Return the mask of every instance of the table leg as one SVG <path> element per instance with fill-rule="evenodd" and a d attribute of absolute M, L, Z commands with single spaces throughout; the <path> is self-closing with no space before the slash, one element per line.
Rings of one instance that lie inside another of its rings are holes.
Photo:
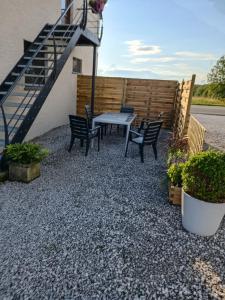
<path fill-rule="evenodd" d="M 130 129 L 130 125 L 127 125 L 126 137 L 125 150 L 126 151 L 127 144 L 128 142 Z"/>

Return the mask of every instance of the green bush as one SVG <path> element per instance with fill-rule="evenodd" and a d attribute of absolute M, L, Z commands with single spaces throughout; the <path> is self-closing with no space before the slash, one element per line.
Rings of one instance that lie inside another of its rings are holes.
<path fill-rule="evenodd" d="M 178 186 L 181 187 L 182 185 L 182 172 L 184 165 L 184 163 L 178 163 L 176 164 L 172 164 L 169 168 L 167 172 L 168 176 L 169 179 L 174 186 Z"/>
<path fill-rule="evenodd" d="M 16 163 L 23 164 L 37 163 L 43 160 L 49 153 L 50 152 L 46 149 L 41 147 L 40 145 L 32 143 L 25 143 L 21 144 L 11 144 L 7 146 L 5 151 L 5 155 L 8 160 Z"/>
<path fill-rule="evenodd" d="M 191 157 L 185 164 L 183 168 L 182 175 L 183 188 L 185 192 L 186 192 L 192 196 L 201 200 L 214 203 L 220 203 L 225 201 L 225 153 L 214 151 L 205 151 L 197 154 Z"/>

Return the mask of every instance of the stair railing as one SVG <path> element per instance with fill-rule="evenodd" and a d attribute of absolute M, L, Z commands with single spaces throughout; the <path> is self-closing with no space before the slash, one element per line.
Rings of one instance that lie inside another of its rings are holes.
<path fill-rule="evenodd" d="M 52 64 L 47 68 L 47 71 L 52 70 L 56 73 L 57 67 L 57 48 L 61 48 L 65 46 L 61 45 L 57 45 L 56 40 L 55 34 L 55 30 L 60 23 L 64 18 L 67 13 L 72 7 L 76 0 L 73 0 L 70 4 L 63 12 L 49 33 L 36 50 L 20 74 L 16 79 L 6 94 L 0 101 L 0 106 L 3 118 L 4 127 L 5 135 L 5 146 L 9 144 L 9 136 L 13 133 L 14 129 L 23 116 L 23 114 L 31 102 L 34 97 L 38 95 L 36 93 L 38 90 L 38 82 L 39 78 L 35 78 L 37 79 L 31 84 L 37 84 L 37 88 L 34 90 L 32 89 L 33 94 L 30 98 L 29 102 L 25 104 L 25 106 L 19 118 L 17 119 L 9 133 L 8 125 L 12 122 L 13 118 L 17 113 L 24 103 L 26 99 L 29 95 L 31 88 L 28 91 L 26 95 L 20 103 L 16 111 L 11 118 L 8 124 L 3 106 L 4 103 L 19 81 L 27 71 L 32 69 L 32 63 L 35 58 L 48 39 L 52 36 L 54 52 L 49 58 L 50 60 L 54 56 Z M 83 5 L 82 9 L 77 9 L 83 11 L 78 19 L 74 25 L 73 23 L 76 18 L 78 14 L 77 12 L 70 25 L 64 33 L 63 38 L 66 37 L 66 41 L 70 39 L 73 35 L 70 31 L 71 26 L 80 26 L 81 29 L 85 30 L 88 20 L 88 9 L 89 11 L 87 0 L 83 0 Z M 103 23 L 102 21 L 101 32 L 99 39 L 101 41 L 103 30 Z M 43 75 L 41 74 L 46 71 L 44 67 L 38 75 Z M 69 31 L 68 39 L 66 36 Z"/>
<path fill-rule="evenodd" d="M 24 108 L 20 116 L 16 121 L 13 126 L 13 127 L 9 133 L 9 137 L 10 136 L 14 129 L 21 119 L 22 116 L 25 111 L 36 95 L 36 92 L 39 92 L 38 87 L 35 89 L 29 89 L 24 97 L 21 101 L 20 105 L 17 108 L 11 119 L 8 124 L 8 126 L 9 126 L 13 119 L 13 118 L 17 113 L 20 109 L 24 103 L 30 92 L 32 92 L 32 95 L 27 103 L 26 103 Z M 68 40 L 72 37 L 71 36 L 65 37 L 67 36 L 66 35 L 74 25 L 73 26 L 73 21 L 77 18 L 78 14 L 78 12 L 73 19 L 72 22 L 63 35 L 62 38 L 66 37 L 66 39 L 67 40 Z M 54 72 L 55 58 L 53 61 L 48 68 L 48 70 L 50 70 L 53 69 L 53 71 Z M 46 71 L 44 70 L 46 69 L 42 69 L 42 71 L 38 74 L 41 75 Z M 38 84 L 38 79 L 37 77 L 33 84 Z M 63 47 L 62 45 L 58 46 L 56 43 L 56 48 L 61 48 Z M 53 58 L 54 53 L 50 55 L 49 59 Z M 78 22 L 81 18 L 81 15 L 78 19 Z M 56 55 L 57 57 L 57 53 Z M 56 60 L 57 58 L 56 56 Z"/>

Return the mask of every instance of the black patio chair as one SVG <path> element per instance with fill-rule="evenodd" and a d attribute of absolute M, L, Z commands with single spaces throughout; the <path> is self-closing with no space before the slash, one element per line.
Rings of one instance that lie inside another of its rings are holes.
<path fill-rule="evenodd" d="M 85 107 L 85 111 L 88 122 L 88 125 L 91 130 L 92 128 L 92 120 L 93 118 L 99 116 L 95 114 L 93 116 L 90 105 L 86 104 Z M 101 128 L 101 139 L 103 139 L 103 134 L 104 132 L 106 136 L 106 133 L 108 124 L 102 123 L 98 123 L 98 124 Z"/>
<path fill-rule="evenodd" d="M 120 113 L 128 113 L 132 114 L 134 113 L 134 109 L 133 107 L 123 106 L 122 106 L 120 110 Z M 118 123 L 117 128 L 117 132 L 119 133 L 120 126 L 123 126 L 123 135 L 125 138 L 127 126 L 125 125 L 119 125 Z M 111 125 L 110 132 L 111 133 L 113 125 Z"/>
<path fill-rule="evenodd" d="M 127 144 L 126 147 L 125 157 L 127 157 L 127 154 L 129 142 L 132 142 L 138 145 L 141 158 L 141 162 L 144 163 L 144 146 L 151 145 L 152 145 L 156 161 L 157 159 L 157 143 L 160 130 L 163 123 L 162 119 L 159 121 L 149 122 L 148 124 L 144 124 L 147 122 L 143 121 L 142 121 L 138 131 L 136 131 L 130 130 L 129 135 L 129 139 Z M 135 135 L 135 137 L 132 136 Z"/>
<path fill-rule="evenodd" d="M 68 151 L 71 152 L 75 139 L 79 139 L 81 143 L 81 147 L 83 146 L 83 142 L 86 141 L 86 151 L 85 156 L 89 155 L 88 154 L 91 139 L 98 137 L 98 153 L 100 149 L 100 126 L 98 126 L 94 129 L 90 129 L 88 123 L 87 119 L 86 119 L 82 117 L 71 115 L 69 115 L 71 132 L 71 139 L 69 149 Z"/>

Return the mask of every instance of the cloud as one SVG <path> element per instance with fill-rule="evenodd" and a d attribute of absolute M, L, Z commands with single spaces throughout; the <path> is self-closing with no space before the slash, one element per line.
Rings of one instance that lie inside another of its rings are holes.
<path fill-rule="evenodd" d="M 175 55 L 183 59 L 187 59 L 204 60 L 215 60 L 216 58 L 217 57 L 213 54 L 211 53 L 202 53 L 187 51 L 178 51 L 180 52 L 176 52 Z"/>
<path fill-rule="evenodd" d="M 136 64 L 150 62 L 162 63 L 171 62 L 176 60 L 176 57 L 164 56 L 160 57 L 144 57 L 136 58 L 132 59 L 131 63 Z"/>
<path fill-rule="evenodd" d="M 148 55 L 153 55 L 161 53 L 162 50 L 161 50 L 160 46 L 156 45 L 145 45 L 142 41 L 138 40 L 130 40 L 132 41 L 127 41 L 124 43 L 128 45 L 128 50 L 131 56 Z"/>
<path fill-rule="evenodd" d="M 124 66 L 110 65 L 108 66 L 104 65 L 100 65 L 98 69 L 98 72 L 101 74 L 105 74 L 111 72 L 139 72 L 137 73 L 145 72 L 149 72 L 151 71 L 150 68 L 136 68 Z"/>

